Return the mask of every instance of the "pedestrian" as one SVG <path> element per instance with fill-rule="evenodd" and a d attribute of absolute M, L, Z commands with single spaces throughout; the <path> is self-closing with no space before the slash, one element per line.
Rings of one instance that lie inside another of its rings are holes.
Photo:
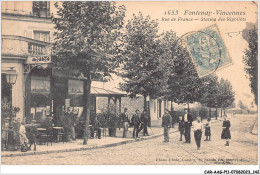
<path fill-rule="evenodd" d="M 231 123 L 230 122 L 227 118 L 227 116 L 228 115 L 224 114 L 224 119 L 222 127 L 223 128 L 221 136 L 221 139 L 225 139 L 226 141 L 226 142 L 225 146 L 229 146 L 229 139 L 231 139 L 231 135 L 230 130 L 229 128 L 231 127 Z"/>
<path fill-rule="evenodd" d="M 174 125 L 176 118 L 174 110 L 172 110 L 171 109 L 170 114 L 172 118 L 171 122 L 172 120 L 172 128 L 174 128 Z"/>
<path fill-rule="evenodd" d="M 207 120 L 207 121 L 204 127 L 205 129 L 205 133 L 206 139 L 203 141 L 210 141 L 211 139 L 211 119 L 210 116 Z"/>
<path fill-rule="evenodd" d="M 138 136 L 139 132 L 137 131 L 139 131 L 140 123 L 141 123 L 140 118 L 140 113 L 138 109 L 134 112 L 137 112 L 132 116 L 131 120 L 131 124 L 133 127 L 133 136 L 132 134 L 133 138 L 139 138 Z"/>
<path fill-rule="evenodd" d="M 121 113 L 120 118 L 120 122 L 123 127 L 124 131 L 123 129 L 123 138 L 126 138 L 127 136 L 128 131 L 128 127 L 130 124 L 130 123 L 127 112 L 127 110 L 129 109 L 125 108 L 123 113 Z"/>
<path fill-rule="evenodd" d="M 182 137 L 184 133 L 184 122 L 182 116 L 179 116 L 179 122 L 178 120 L 179 125 L 178 129 L 180 133 L 180 140 L 178 141 L 182 141 Z"/>
<path fill-rule="evenodd" d="M 109 123 L 108 121 L 109 129 L 109 136 L 114 137 L 116 136 L 116 131 L 118 120 L 118 119 L 115 112 L 114 111 L 110 109 L 109 111 L 108 109 Z"/>
<path fill-rule="evenodd" d="M 70 135 L 69 139 L 71 138 L 72 140 L 76 140 L 75 135 L 75 115 L 72 113 L 71 108 L 72 107 L 67 107 L 67 112 L 65 113 L 65 117 L 67 121 L 67 125 L 69 133 L 71 133 L 68 135 Z"/>
<path fill-rule="evenodd" d="M 24 125 L 26 123 L 22 122 L 20 126 L 19 133 L 20 142 L 21 146 L 21 152 L 27 152 L 28 148 L 27 142 L 28 144 L 28 139 L 26 135 L 26 129 Z"/>
<path fill-rule="evenodd" d="M 14 121 L 13 125 L 14 131 L 15 145 L 20 145 L 19 131 L 21 124 L 21 120 L 22 119 L 18 118 L 15 120 Z"/>
<path fill-rule="evenodd" d="M 201 142 L 202 132 L 203 126 L 201 122 L 200 117 L 197 117 L 197 122 L 194 123 L 194 136 L 198 151 L 200 148 Z"/>
<path fill-rule="evenodd" d="M 169 142 L 169 128 L 170 128 L 172 123 L 171 122 L 171 117 L 169 113 L 168 109 L 165 109 L 165 112 L 162 118 L 162 127 L 164 127 L 164 142 Z"/>
<path fill-rule="evenodd" d="M 8 136 L 9 122 L 6 118 L 3 125 L 2 124 L 1 137 L 1 147 L 2 149 L 7 147 Z"/>
<path fill-rule="evenodd" d="M 185 115 L 184 113 L 183 119 L 184 123 L 184 129 L 185 127 L 184 131 L 185 139 L 185 143 L 190 143 L 191 141 L 191 135 L 190 137 L 191 133 L 191 128 L 193 120 L 192 116 L 186 107 L 184 110 Z"/>
<path fill-rule="evenodd" d="M 98 132 L 97 135 L 98 139 L 101 139 L 101 125 L 97 118 L 97 117 L 96 115 L 94 119 L 90 130 L 91 130 L 91 139 L 95 138 L 94 137 L 94 132 L 97 131 Z"/>
<path fill-rule="evenodd" d="M 34 145 L 34 151 L 36 151 L 36 141 L 38 140 L 36 140 L 38 133 L 37 129 L 37 125 L 34 123 L 37 121 L 33 120 L 32 119 L 31 124 L 29 128 L 28 138 L 30 146 L 29 146 L 28 150 L 31 150 L 31 146 Z"/>
<path fill-rule="evenodd" d="M 142 114 L 141 115 L 140 119 L 141 123 L 141 128 L 140 126 L 139 133 L 143 128 L 143 136 L 149 136 L 148 132 L 147 128 L 148 130 L 149 121 L 150 123 L 150 118 L 148 114 L 147 115 L 147 111 L 144 110 Z"/>

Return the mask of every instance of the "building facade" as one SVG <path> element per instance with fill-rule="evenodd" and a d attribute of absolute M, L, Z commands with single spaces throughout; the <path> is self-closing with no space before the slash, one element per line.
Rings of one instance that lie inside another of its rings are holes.
<path fill-rule="evenodd" d="M 27 123 L 34 119 L 38 123 L 43 123 L 47 120 L 48 116 L 53 116 L 55 125 L 61 125 L 61 117 L 64 113 L 67 106 L 73 107 L 73 111 L 80 117 L 83 111 L 83 92 L 84 78 L 74 77 L 69 73 L 58 69 L 52 66 L 51 61 L 51 44 L 53 40 L 54 25 L 52 22 L 52 16 L 56 14 L 55 2 L 39 1 L 29 2 L 14 2 L 6 1 L 2 3 L 2 26 L 1 45 L 2 51 L 1 55 L 2 71 L 2 99 L 11 97 L 13 106 L 20 108 L 20 112 L 16 115 Z M 102 88 L 94 87 L 91 90 L 91 113 L 96 114 L 96 97 L 105 97 L 109 100 L 113 98 L 118 107 L 121 107 L 121 97 L 127 95 L 121 93 Z M 18 73 L 16 82 L 13 87 L 12 91 L 6 80 L 6 71 L 12 68 Z M 94 81 L 91 86 L 96 86 Z"/>
<path fill-rule="evenodd" d="M 53 3 L 47 2 L 17 2 L 6 1 L 2 3 L 2 24 L 1 47 L 2 51 L 1 55 L 2 71 L 2 98 L 8 98 L 12 92 L 12 99 L 13 106 L 21 108 L 17 116 L 23 119 L 25 115 L 29 112 L 31 104 L 35 104 L 35 100 L 28 104 L 28 99 L 30 96 L 34 96 L 38 94 L 42 94 L 48 98 L 50 95 L 50 75 L 46 72 L 49 72 L 51 59 L 50 52 L 50 45 L 52 38 L 53 29 L 53 24 L 51 20 L 51 8 L 54 8 Z M 11 93 L 8 86 L 5 81 L 5 72 L 12 67 L 18 74 L 16 82 L 13 87 L 12 91 Z"/>
<path fill-rule="evenodd" d="M 45 121 L 50 114 L 55 116 L 54 122 L 59 125 L 61 116 L 67 106 L 72 106 L 76 113 L 80 116 L 83 110 L 83 81 L 72 77 L 65 72 L 61 72 L 52 66 L 51 61 L 51 44 L 53 40 L 54 25 L 52 22 L 52 16 L 56 14 L 55 2 L 38 1 L 32 2 L 27 1 L 22 2 L 16 1 L 14 2 L 6 1 L 2 3 L 2 24 L 1 47 L 2 51 L 1 56 L 2 70 L 1 75 L 2 79 L 2 99 L 12 97 L 12 105 L 21 109 L 17 116 L 26 122 L 29 122 L 33 119 L 40 123 Z M 165 108 L 170 109 L 170 103 L 161 99 L 151 99 L 149 102 L 150 115 L 152 120 L 160 120 L 164 113 Z M 6 71 L 12 67 L 18 74 L 16 82 L 11 90 L 10 85 L 7 84 L 5 76 Z M 90 89 L 93 93 L 91 99 L 92 103 L 91 110 L 94 114 L 96 111 L 96 97 L 109 97 L 107 94 L 95 94 L 95 89 Z M 120 101 L 118 113 L 121 111 L 121 97 L 125 96 L 125 93 L 109 94 L 110 97 L 116 96 Z M 138 105 L 138 109 L 142 109 L 143 105 Z M 125 100 L 130 101 L 124 98 L 123 105 Z"/>

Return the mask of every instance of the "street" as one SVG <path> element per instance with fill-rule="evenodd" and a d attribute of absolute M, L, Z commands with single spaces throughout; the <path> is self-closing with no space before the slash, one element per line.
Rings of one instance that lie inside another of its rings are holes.
<path fill-rule="evenodd" d="M 212 126 L 211 130 L 212 136 L 211 141 L 204 141 L 204 132 L 202 138 L 201 149 L 197 150 L 194 138 L 193 132 L 191 132 L 191 144 L 186 144 L 179 141 L 179 132 L 170 133 L 170 142 L 167 143 L 163 142 L 163 136 L 148 140 L 141 141 L 113 147 L 104 148 L 81 151 L 36 155 L 12 157 L 2 157 L 2 164 L 6 165 L 10 165 L 14 164 L 19 165 L 213 165 L 256 165 L 258 157 L 258 136 L 251 133 L 253 127 L 256 120 L 257 115 L 249 115 L 237 114 L 229 119 L 231 122 L 231 135 L 230 146 L 224 146 L 225 141 L 220 139 L 222 128 L 222 120 L 220 117 L 217 122 L 212 117 Z M 176 129 L 177 125 L 175 125 L 175 128 L 171 130 Z"/>

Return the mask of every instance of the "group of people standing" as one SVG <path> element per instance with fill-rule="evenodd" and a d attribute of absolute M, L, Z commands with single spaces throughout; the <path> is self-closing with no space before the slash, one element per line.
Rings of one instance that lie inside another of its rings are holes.
<path fill-rule="evenodd" d="M 37 132 L 37 127 L 35 124 L 36 121 L 34 120 L 31 121 L 31 124 L 26 127 L 25 126 L 25 122 L 21 121 L 21 119 L 19 118 L 14 118 L 12 122 L 12 126 L 14 141 L 14 146 L 20 146 L 22 152 L 27 152 L 25 151 L 30 150 L 32 145 L 34 145 L 34 149 L 36 152 L 36 142 Z M 2 128 L 1 143 L 2 149 L 7 148 L 8 135 L 9 127 L 9 121 L 7 120 L 5 120 L 3 125 Z"/>
<path fill-rule="evenodd" d="M 130 120 L 127 113 L 127 110 L 129 109 L 125 108 L 123 113 L 120 116 L 120 120 L 121 126 L 122 126 L 124 130 L 123 131 L 123 138 L 127 137 L 128 129 L 129 125 L 131 127 L 133 127 L 133 133 L 132 137 L 134 138 L 138 138 L 139 133 L 143 130 L 143 136 L 149 136 L 148 131 L 148 127 L 150 124 L 150 118 L 146 111 L 144 110 L 140 115 L 140 111 L 138 109 L 136 110 L 134 115 L 133 115 Z"/>
<path fill-rule="evenodd" d="M 185 139 L 185 143 L 191 143 L 191 128 L 193 125 L 194 137 L 197 147 L 198 151 L 200 149 L 201 141 L 203 130 L 204 128 L 205 130 L 205 137 L 206 137 L 204 141 L 210 141 L 211 139 L 211 118 L 208 118 L 204 126 L 201 122 L 201 118 L 197 116 L 197 122 L 193 123 L 193 119 L 191 113 L 189 113 L 187 108 L 184 109 L 184 114 L 183 116 L 179 116 L 179 121 L 178 119 L 179 126 L 178 128 L 180 133 L 180 137 L 179 141 L 182 141 L 182 137 L 184 134 Z M 164 127 L 164 142 L 169 142 L 169 129 L 171 128 L 172 118 L 169 111 L 166 109 L 164 114 L 162 118 L 162 127 Z M 222 129 L 221 139 L 226 139 L 226 146 L 229 146 L 229 139 L 231 139 L 230 129 L 231 125 L 229 120 L 227 120 L 227 117 L 225 113 L 224 117 L 223 126 L 222 124 L 223 130 Z"/>

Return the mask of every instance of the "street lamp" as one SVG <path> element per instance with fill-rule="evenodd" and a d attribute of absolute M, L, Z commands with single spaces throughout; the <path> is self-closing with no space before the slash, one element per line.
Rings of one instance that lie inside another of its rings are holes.
<path fill-rule="evenodd" d="M 10 151 L 14 151 L 15 149 L 15 147 L 14 132 L 12 124 L 13 113 L 12 104 L 12 89 L 13 85 L 17 82 L 16 81 L 18 75 L 16 71 L 15 69 L 14 71 L 14 67 L 10 67 L 10 68 L 6 73 L 6 75 L 7 83 L 11 85 L 10 102 L 10 109 L 9 126 L 8 135 L 7 150 Z"/>

